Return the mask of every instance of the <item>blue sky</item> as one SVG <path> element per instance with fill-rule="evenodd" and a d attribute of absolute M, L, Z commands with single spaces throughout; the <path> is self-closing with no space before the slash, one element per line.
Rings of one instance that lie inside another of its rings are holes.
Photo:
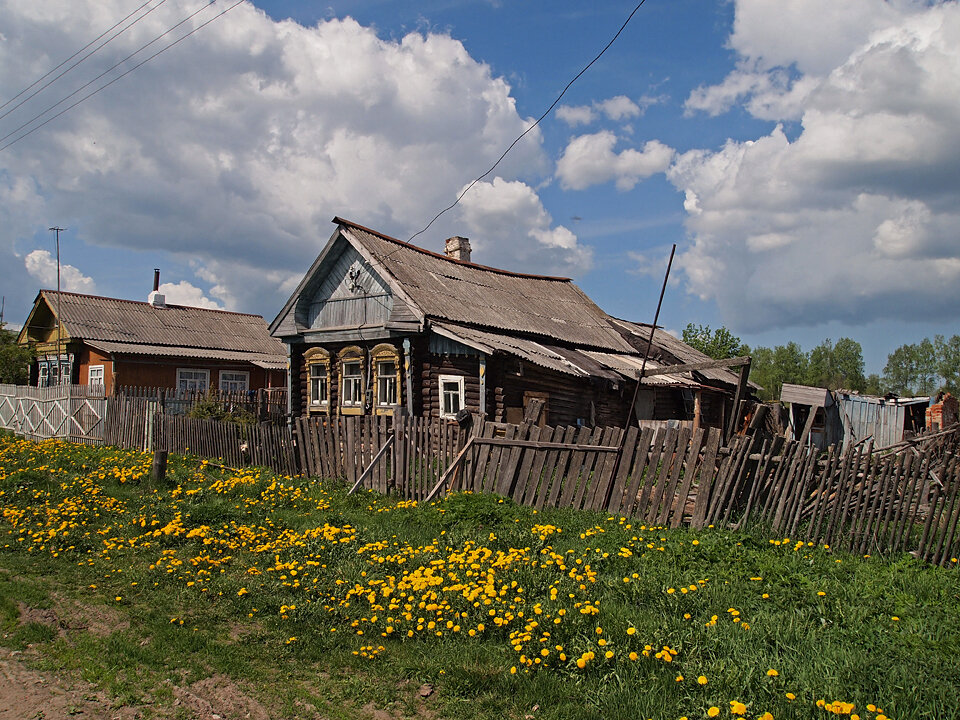
<path fill-rule="evenodd" d="M 647 0 L 613 46 L 566 94 L 558 107 L 456 208 L 414 241 L 437 251 L 452 233 L 471 237 L 476 261 L 523 271 L 571 276 L 603 309 L 624 318 L 651 321 L 670 244 L 679 248 L 660 324 L 677 331 L 689 322 L 726 326 L 751 345 L 797 341 L 807 349 L 826 337 L 850 336 L 863 343 L 868 370 L 879 371 L 895 346 L 931 335 L 960 333 L 960 202 L 960 10 L 956 3 L 809 0 L 704 2 Z M 442 1 L 413 3 L 369 1 L 315 3 L 265 1 L 241 4 L 157 58 L 0 153 L 0 280 L 8 322 L 21 323 L 38 288 L 55 284 L 52 225 L 60 225 L 65 288 L 144 300 L 159 266 L 169 299 L 273 316 L 332 231 L 337 214 L 406 240 L 445 206 L 554 100 L 564 86 L 612 37 L 636 3 Z M 0 0 L 0 104 L 142 4 L 142 0 Z M 150 14 L 19 108 L 23 95 L 0 110 L 0 137 L 9 133 L 196 10 L 202 12 L 167 38 L 167 42 L 233 4 L 224 0 L 203 11 L 200 0 L 152 0 Z M 73 99 L 130 68 L 142 52 Z"/>

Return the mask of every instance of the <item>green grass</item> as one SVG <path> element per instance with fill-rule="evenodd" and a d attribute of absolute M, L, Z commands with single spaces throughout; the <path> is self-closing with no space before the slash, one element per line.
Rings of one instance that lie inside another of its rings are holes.
<path fill-rule="evenodd" d="M 782 538 L 771 540 L 760 527 L 741 532 L 652 529 L 618 517 L 571 511 L 537 512 L 494 496 L 455 495 L 423 508 L 366 492 L 352 496 L 337 482 L 311 482 L 252 471 L 238 478 L 193 458 L 171 457 L 167 482 L 155 487 L 148 481 L 148 456 L 58 443 L 35 445 L 2 436 L 0 449 L 0 642 L 40 669 L 70 673 L 109 693 L 116 705 L 136 705 L 146 717 L 178 717 L 174 691 L 215 675 L 228 676 L 276 717 L 362 718 L 379 709 L 397 717 L 504 718 L 704 718 L 712 706 L 731 719 L 731 701 L 745 704 L 745 718 L 824 718 L 836 716 L 816 701 L 853 703 L 860 719 L 886 717 L 943 719 L 960 716 L 960 577 L 956 568 L 929 567 L 909 557 L 860 558 Z M 21 608 L 43 609 L 59 618 L 59 627 L 21 615 Z M 425 700 L 417 692 L 427 682 L 435 689 Z"/>

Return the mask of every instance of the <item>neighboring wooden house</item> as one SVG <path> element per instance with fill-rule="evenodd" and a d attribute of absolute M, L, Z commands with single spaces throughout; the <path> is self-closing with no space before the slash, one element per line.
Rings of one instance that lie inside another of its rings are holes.
<path fill-rule="evenodd" d="M 166 304 L 163 295 L 156 291 L 158 276 L 149 303 L 41 289 L 17 340 L 20 344 L 33 346 L 37 356 L 31 369 L 31 385 L 44 386 L 60 384 L 103 385 L 108 395 L 117 386 L 171 387 L 187 391 L 246 391 L 286 385 L 286 352 L 284 346 L 270 336 L 262 316 Z"/>
<path fill-rule="evenodd" d="M 469 240 L 458 237 L 448 239 L 445 256 L 398 240 L 352 222 L 336 218 L 337 229 L 270 327 L 272 335 L 288 345 L 290 357 L 290 399 L 293 416 L 388 414 L 401 407 L 414 416 L 454 418 L 461 409 L 482 413 L 495 420 L 519 422 L 534 402 L 544 403 L 538 422 L 551 425 L 591 425 L 624 424 L 629 412 L 643 358 L 635 335 L 643 326 L 611 319 L 569 279 L 512 272 L 471 263 Z M 694 403 L 684 403 L 684 390 L 693 397 L 705 392 L 731 397 L 738 377 L 724 369 L 724 381 L 704 385 L 691 373 L 645 378 L 644 385 L 656 389 L 641 418 L 693 420 Z M 676 358 L 664 350 L 659 363 Z M 648 369 L 662 367 L 653 356 Z"/>

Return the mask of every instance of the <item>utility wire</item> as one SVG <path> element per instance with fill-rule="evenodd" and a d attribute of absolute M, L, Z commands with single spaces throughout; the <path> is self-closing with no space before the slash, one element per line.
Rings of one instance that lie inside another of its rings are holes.
<path fill-rule="evenodd" d="M 641 0 L 634 8 L 613 37 L 593 59 L 571 79 L 553 102 L 540 117 L 517 137 L 506 149 L 492 166 L 484 173 L 473 181 L 464 189 L 453 203 L 439 212 L 424 228 L 410 236 L 409 241 L 428 230 L 437 219 L 457 205 L 460 201 L 473 187 L 496 169 L 500 163 L 519 141 L 535 128 L 554 108 L 560 101 L 568 90 L 591 66 L 597 62 L 614 43 L 646 0 Z"/>
<path fill-rule="evenodd" d="M 184 35 L 164 47 L 108 82 L 79 99 L 62 110 L 6 144 L 0 147 L 0 153 L 47 124 L 134 71 L 229 12 L 247 0 L 237 0 L 233 4 Z M 100 75 L 16 129 L 0 139 L 0 143 L 81 91 L 123 63 L 198 14 L 217 0 L 212 0 L 209 4 L 205 5 L 195 12 L 131 54 Z"/>
<path fill-rule="evenodd" d="M 94 54 L 117 37 L 162 5 L 167 0 L 160 0 L 160 2 L 128 25 L 113 35 L 93 50 L 82 57 L 80 59 L 1 115 L 0 119 L 4 118 L 27 102 Z M 1 110 L 49 76 L 78 55 L 82 53 L 95 43 L 152 2 L 152 0 L 146 2 L 65 60 L 0 106 Z"/>

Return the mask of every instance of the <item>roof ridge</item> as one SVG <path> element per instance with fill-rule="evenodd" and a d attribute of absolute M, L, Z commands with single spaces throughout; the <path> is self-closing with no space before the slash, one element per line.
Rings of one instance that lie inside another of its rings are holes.
<path fill-rule="evenodd" d="M 402 247 L 435 257 L 452 263 L 476 269 L 521 278 L 536 279 L 560 282 L 572 282 L 572 278 L 555 276 L 549 276 L 518 272 L 479 264 L 454 258 L 398 239 L 363 225 L 335 216 L 332 222 L 364 231 L 386 241 L 395 243 Z"/>
<path fill-rule="evenodd" d="M 117 302 L 149 306 L 153 307 L 149 302 L 132 300 L 123 298 L 118 298 L 66 291 L 60 291 L 40 288 L 40 293 L 47 293 L 89 298 L 101 300 L 108 300 Z M 166 304 L 165 307 L 189 310 L 196 310 L 215 313 L 236 315 L 248 317 L 258 317 L 263 319 L 262 315 L 251 313 L 247 313 L 186 305 L 174 304 Z"/>

